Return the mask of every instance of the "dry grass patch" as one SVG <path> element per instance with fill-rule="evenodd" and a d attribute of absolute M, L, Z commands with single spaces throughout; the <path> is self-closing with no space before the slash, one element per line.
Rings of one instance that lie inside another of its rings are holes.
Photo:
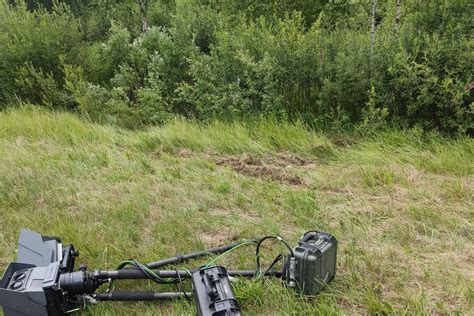
<path fill-rule="evenodd" d="M 302 158 L 294 155 L 285 155 L 281 154 L 269 155 L 262 157 L 256 157 L 250 154 L 245 154 L 238 156 L 227 156 L 216 158 L 216 164 L 229 166 L 237 172 L 250 176 L 269 179 L 293 185 L 304 185 L 303 180 L 299 176 L 294 174 L 291 169 L 297 166 L 301 166 L 309 163 L 308 160 Z"/>

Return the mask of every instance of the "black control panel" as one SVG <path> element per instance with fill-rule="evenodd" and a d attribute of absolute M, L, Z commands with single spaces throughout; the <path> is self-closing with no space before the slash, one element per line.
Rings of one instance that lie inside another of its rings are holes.
<path fill-rule="evenodd" d="M 201 269 L 192 274 L 193 288 L 196 302 L 198 316 L 237 316 L 241 315 L 241 309 L 234 295 L 231 287 L 226 268 L 219 266 Z"/>

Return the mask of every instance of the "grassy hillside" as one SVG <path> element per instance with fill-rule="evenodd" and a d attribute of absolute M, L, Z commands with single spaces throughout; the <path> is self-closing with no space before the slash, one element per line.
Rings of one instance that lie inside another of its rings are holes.
<path fill-rule="evenodd" d="M 235 289 L 245 313 L 252 315 L 294 313 L 444 313 L 457 312 L 468 314 L 474 313 L 474 232 L 473 228 L 474 212 L 474 141 L 468 138 L 453 140 L 414 131 L 402 132 L 390 131 L 366 138 L 328 137 L 305 131 L 302 126 L 280 124 L 264 121 L 247 125 L 215 123 L 205 127 L 189 122 L 176 120 L 163 127 L 140 132 L 134 132 L 85 123 L 69 114 L 52 114 L 29 109 L 0 112 L 0 270 L 14 258 L 19 228 L 26 227 L 74 243 L 81 252 L 80 262 L 86 262 L 90 268 L 113 269 L 122 260 L 133 258 L 146 262 L 169 256 L 269 234 L 280 234 L 294 244 L 304 231 L 314 228 L 329 231 L 339 239 L 338 273 L 334 282 L 320 295 L 314 298 L 301 298 L 272 279 L 264 282 L 244 281 L 236 284 Z M 193 314 L 194 306 L 183 301 L 166 303 L 102 303 L 85 314 Z M 232 268 L 254 268 L 253 249 L 243 247 L 223 258 L 220 262 Z M 266 266 L 282 248 L 276 244 L 264 247 L 262 260 Z M 124 282 L 117 282 L 118 288 L 166 289 L 144 281 L 137 285 Z M 205 263 L 205 259 L 188 265 L 192 267 Z"/>

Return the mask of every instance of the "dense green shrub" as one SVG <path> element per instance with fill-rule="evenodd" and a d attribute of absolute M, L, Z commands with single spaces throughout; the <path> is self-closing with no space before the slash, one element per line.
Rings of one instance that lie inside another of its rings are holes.
<path fill-rule="evenodd" d="M 70 106 L 68 98 L 60 95 L 64 92 L 61 88 L 64 74 L 61 67 L 60 56 L 64 56 L 68 60 L 76 60 L 81 49 L 81 36 L 77 22 L 66 6 L 58 6 L 51 12 L 42 9 L 32 12 L 28 11 L 25 6 L 20 5 L 11 10 L 6 3 L 0 1 L 0 107 L 10 102 L 23 101 L 29 101 L 39 103 L 43 102 L 50 106 Z"/>
<path fill-rule="evenodd" d="M 453 0 L 438 2 L 411 0 L 402 1 L 401 16 L 395 23 L 397 0 L 378 1 L 374 13 L 371 0 L 342 1 L 330 0 L 267 1 L 187 0 L 51 1 L 1 1 L 0 7 L 0 106 L 26 101 L 54 108 L 59 107 L 79 111 L 93 120 L 130 126 L 160 123 L 175 114 L 206 120 L 216 118 L 230 120 L 267 114 L 280 119 L 303 120 L 309 125 L 321 128 L 337 129 L 358 126 L 358 130 L 380 128 L 385 124 L 394 124 L 448 132 L 474 132 L 474 111 L 472 87 L 474 67 L 474 42 L 472 38 L 472 4 L 467 0 Z"/>

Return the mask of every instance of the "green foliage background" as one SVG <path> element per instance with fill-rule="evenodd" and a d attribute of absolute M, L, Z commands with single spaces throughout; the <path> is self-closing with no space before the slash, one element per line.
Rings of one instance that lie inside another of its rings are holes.
<path fill-rule="evenodd" d="M 427 1 L 417 0 L 401 0 L 401 21 L 395 23 L 396 0 L 378 0 L 375 15 L 375 33 L 372 41 L 370 30 L 373 0 L 267 0 L 263 1 L 205 0 L 104 0 L 26 1 L 0 0 L 0 108 L 27 103 L 79 112 L 95 121 L 130 127 L 161 123 L 176 115 L 195 118 L 206 121 L 217 118 L 225 120 L 248 119 L 262 115 L 283 119 L 300 120 L 315 128 L 332 129 L 356 127 L 362 130 L 378 129 L 388 123 L 400 126 L 412 126 L 451 133 L 472 133 L 474 129 L 474 91 L 468 87 L 473 80 L 474 50 L 472 13 L 474 9 L 472 1 L 464 0 Z"/>

